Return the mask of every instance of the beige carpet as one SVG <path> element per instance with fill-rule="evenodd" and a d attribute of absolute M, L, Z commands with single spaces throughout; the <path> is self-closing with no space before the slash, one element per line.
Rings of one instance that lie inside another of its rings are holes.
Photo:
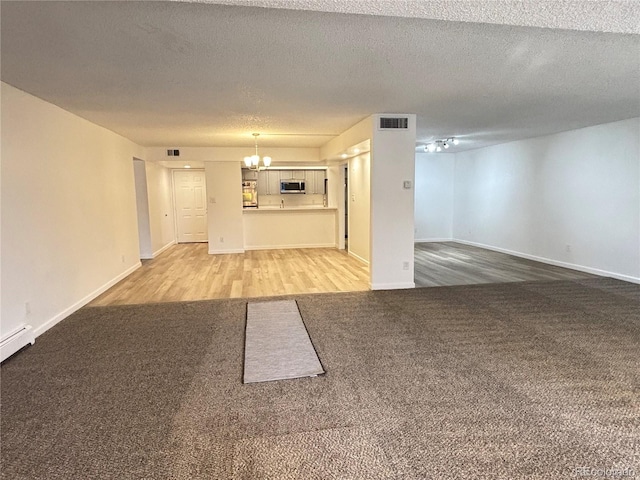
<path fill-rule="evenodd" d="M 1 458 L 3 479 L 544 479 L 575 478 L 576 468 L 630 468 L 640 474 L 640 286 L 607 279 L 576 281 L 534 282 L 340 294 L 320 294 L 296 297 L 307 328 L 327 374 L 319 377 L 242 385 L 245 301 L 231 300 L 82 309 L 37 339 L 37 344 L 2 364 Z"/>

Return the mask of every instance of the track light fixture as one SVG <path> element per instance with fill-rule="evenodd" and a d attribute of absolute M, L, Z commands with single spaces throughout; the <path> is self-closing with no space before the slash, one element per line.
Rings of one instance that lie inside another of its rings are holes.
<path fill-rule="evenodd" d="M 436 140 L 424 146 L 424 151 L 430 153 L 437 152 L 441 152 L 445 149 L 449 149 L 451 145 L 459 145 L 459 140 L 454 137 L 450 137 L 446 139 Z"/>

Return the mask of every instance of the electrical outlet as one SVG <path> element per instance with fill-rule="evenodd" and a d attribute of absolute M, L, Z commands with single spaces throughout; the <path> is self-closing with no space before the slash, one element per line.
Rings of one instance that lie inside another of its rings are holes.
<path fill-rule="evenodd" d="M 27 315 L 31 314 L 31 311 L 30 302 L 25 302 L 25 312 Z"/>
<path fill-rule="evenodd" d="M 410 262 L 405 261 L 404 263 L 403 261 L 403 270 L 409 270 Z"/>
<path fill-rule="evenodd" d="M 125 255 L 122 255 L 121 258 L 122 263 L 125 263 Z"/>
<path fill-rule="evenodd" d="M 568 254 L 569 253 L 571 252 L 571 248 L 572 248 L 570 244 L 568 244 L 565 246 L 565 250 Z"/>
<path fill-rule="evenodd" d="M 221 236 L 219 239 L 220 244 L 221 243 L 224 243 L 224 237 Z"/>

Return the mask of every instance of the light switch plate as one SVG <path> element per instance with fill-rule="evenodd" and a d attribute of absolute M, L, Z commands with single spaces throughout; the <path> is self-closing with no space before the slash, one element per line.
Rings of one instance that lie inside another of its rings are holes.
<path fill-rule="evenodd" d="M 411 189 L 412 187 L 412 181 L 407 180 L 403 182 L 403 188 L 406 189 Z"/>

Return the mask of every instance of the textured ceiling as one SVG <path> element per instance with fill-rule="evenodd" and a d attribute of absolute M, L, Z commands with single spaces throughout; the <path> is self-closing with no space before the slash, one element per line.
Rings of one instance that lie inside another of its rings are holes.
<path fill-rule="evenodd" d="M 206 3 L 288 9 L 404 17 L 497 24 L 579 30 L 601 32 L 630 33 L 640 34 L 640 3 L 636 0 L 459 0 L 175 0 Z"/>
<path fill-rule="evenodd" d="M 607 32 L 634 30 L 640 23 L 636 2 L 561 2 L 555 24 L 567 29 L 525 27 L 547 21 L 549 2 L 540 11 L 532 10 L 538 2 L 525 1 L 519 15 L 472 9 L 476 2 L 346 2 L 342 1 L 254 2 L 250 4 L 297 7 L 292 9 L 220 5 L 202 2 L 1 2 L 1 66 L 2 80 L 146 146 L 252 146 L 251 132 L 261 132 L 260 145 L 317 147 L 372 113 L 417 113 L 418 143 L 453 135 L 461 138 L 460 150 L 572 129 L 640 115 L 640 35 Z M 623 15 L 608 15 L 598 25 L 590 9 L 602 10 L 600 3 L 621 5 Z M 486 1 L 485 7 L 515 3 Z M 336 13 L 330 9 L 376 15 Z M 577 5 L 587 21 L 581 26 Z"/>

